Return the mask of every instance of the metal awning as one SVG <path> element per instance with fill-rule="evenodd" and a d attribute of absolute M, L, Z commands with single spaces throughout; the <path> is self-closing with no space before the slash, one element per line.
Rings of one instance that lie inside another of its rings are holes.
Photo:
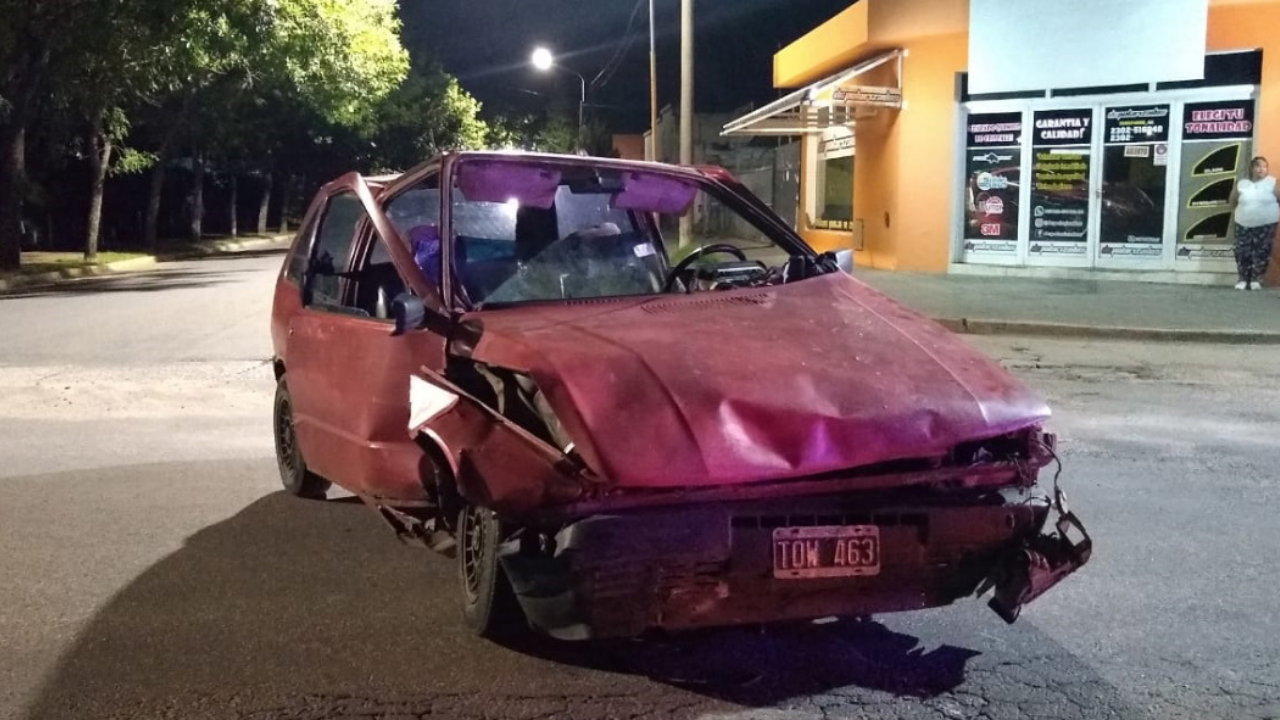
<path fill-rule="evenodd" d="M 819 133 L 828 128 L 840 126 L 852 126 L 858 117 L 866 117 L 881 108 L 901 109 L 902 105 L 902 61 L 904 54 L 903 49 L 894 49 L 873 56 L 845 70 L 797 91 L 728 123 L 724 127 L 722 135 L 794 135 Z M 857 85 L 854 81 L 858 76 L 892 61 L 897 61 L 896 85 L 891 87 Z"/>

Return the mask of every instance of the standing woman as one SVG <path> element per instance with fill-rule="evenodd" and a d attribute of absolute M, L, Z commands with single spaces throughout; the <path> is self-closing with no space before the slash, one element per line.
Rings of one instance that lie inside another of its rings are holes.
<path fill-rule="evenodd" d="M 1275 178 L 1270 176 L 1267 160 L 1261 156 L 1251 160 L 1250 177 L 1239 182 L 1231 197 L 1235 223 L 1235 240 L 1234 251 L 1238 269 L 1239 282 L 1234 286 L 1238 290 L 1259 290 L 1270 262 L 1277 226 L 1280 221 L 1280 191 Z"/>

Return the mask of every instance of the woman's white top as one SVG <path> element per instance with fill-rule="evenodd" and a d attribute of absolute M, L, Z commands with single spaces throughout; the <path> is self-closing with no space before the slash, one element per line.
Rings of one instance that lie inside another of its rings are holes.
<path fill-rule="evenodd" d="M 1238 203 L 1235 213 L 1235 221 L 1240 225 L 1247 228 L 1257 227 L 1280 223 L 1280 201 L 1276 196 L 1276 178 L 1269 176 L 1260 181 L 1240 180 L 1238 187 Z"/>

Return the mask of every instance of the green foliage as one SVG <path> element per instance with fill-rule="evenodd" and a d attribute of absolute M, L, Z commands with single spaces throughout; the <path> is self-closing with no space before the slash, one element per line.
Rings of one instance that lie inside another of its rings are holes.
<path fill-rule="evenodd" d="M 309 186 L 352 169 L 369 172 L 406 170 L 444 151 L 492 147 L 574 153 L 579 145 L 577 120 L 558 116 L 481 119 L 481 104 L 439 66 L 419 57 L 413 64 L 401 42 L 397 0 L 0 0 L 0 137 L 25 129 L 27 167 L 11 175 L 0 172 L 0 187 L 9 176 L 18 192 L 0 194 L 0 264 L 12 263 L 18 216 L 94 216 L 77 208 L 91 189 L 67 181 L 93 169 L 92 193 L 101 200 L 103 178 L 154 170 L 151 198 L 127 197 L 135 209 L 108 209 L 106 222 L 114 236 L 135 233 L 154 241 L 166 169 L 176 158 L 198 155 L 207 159 L 212 173 L 269 176 L 272 182 L 252 184 L 261 189 Z M 145 228 L 121 230 L 121 218 L 146 216 Z M 590 122 L 585 133 L 589 148 L 603 129 Z M 108 192 L 107 205 L 121 201 Z"/>
<path fill-rule="evenodd" d="M 540 152 L 576 154 L 580 147 L 584 147 L 589 154 L 607 156 L 612 153 L 612 137 L 604 123 L 595 119 L 588 119 L 582 130 L 582 137 L 580 142 L 577 120 L 556 114 L 549 114 L 541 117 L 526 116 L 513 119 L 498 117 L 491 122 L 488 140 L 491 147 L 520 149 Z"/>
<path fill-rule="evenodd" d="M 576 122 L 559 116 L 553 116 L 546 121 L 542 125 L 533 136 L 532 149 L 543 152 L 562 153 L 574 153 L 578 147 L 578 130 Z"/>
<path fill-rule="evenodd" d="M 396 14 L 396 0 L 276 0 L 267 4 L 273 11 L 268 22 L 269 34 L 264 40 L 262 66 L 279 74 L 276 80 L 296 91 L 299 99 L 315 108 L 325 118 L 338 124 L 354 125 L 368 118 L 374 104 L 397 88 L 408 72 L 409 58 L 400 41 L 400 22 Z"/>
<path fill-rule="evenodd" d="M 481 149 L 489 144 L 490 127 L 480 119 L 481 104 L 464 90 L 455 79 L 435 64 L 418 64 L 413 67 L 405 81 L 373 109 L 373 113 L 362 134 L 368 148 L 368 156 L 358 163 L 363 167 L 379 172 L 407 170 L 439 153 L 452 150 Z"/>
<path fill-rule="evenodd" d="M 155 153 L 122 146 L 118 152 L 109 173 L 113 175 L 124 175 L 141 173 L 153 167 L 158 160 L 158 156 Z"/>

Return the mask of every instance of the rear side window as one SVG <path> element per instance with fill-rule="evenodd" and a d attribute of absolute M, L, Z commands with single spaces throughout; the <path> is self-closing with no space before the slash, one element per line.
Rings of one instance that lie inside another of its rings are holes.
<path fill-rule="evenodd" d="M 285 279 L 300 286 L 305 271 L 312 239 L 319 214 L 317 212 L 298 233 L 295 244 L 290 252 L 285 269 Z"/>
<path fill-rule="evenodd" d="M 356 227 L 365 212 L 357 197 L 348 191 L 330 198 L 319 228 L 309 266 L 310 284 L 310 304 L 338 307 L 342 304 L 340 279 L 338 274 L 348 269 L 354 244 Z"/>

